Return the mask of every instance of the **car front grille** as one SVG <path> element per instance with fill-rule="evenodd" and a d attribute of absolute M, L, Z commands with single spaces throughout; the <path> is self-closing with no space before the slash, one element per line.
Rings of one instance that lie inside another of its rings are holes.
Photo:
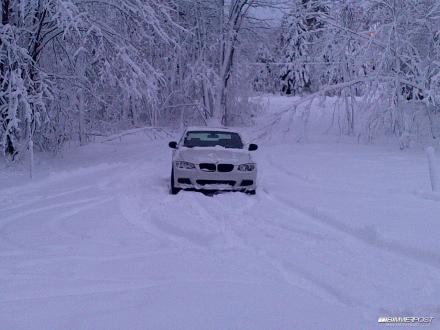
<path fill-rule="evenodd" d="M 217 171 L 220 172 L 229 172 L 233 171 L 234 167 L 234 165 L 232 164 L 219 164 L 217 165 L 213 163 L 200 163 L 199 166 L 200 169 L 204 171 L 213 172 Z"/>
<path fill-rule="evenodd" d="M 243 180 L 240 185 L 241 186 L 249 186 L 253 185 L 253 180 Z"/>
<path fill-rule="evenodd" d="M 202 186 L 214 184 L 212 185 L 219 184 L 234 186 L 236 182 L 232 180 L 197 180 L 196 183 Z"/>
<path fill-rule="evenodd" d="M 198 165 L 201 170 L 212 172 L 216 171 L 216 164 L 210 163 L 202 163 Z"/>
<path fill-rule="evenodd" d="M 234 166 L 235 165 L 229 164 L 218 164 L 217 167 L 218 172 L 231 172 L 233 170 Z"/>

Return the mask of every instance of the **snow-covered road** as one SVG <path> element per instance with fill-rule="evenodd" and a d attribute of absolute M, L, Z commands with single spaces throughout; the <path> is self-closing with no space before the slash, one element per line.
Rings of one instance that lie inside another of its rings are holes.
<path fill-rule="evenodd" d="M 421 152 L 401 152 L 392 147 L 367 146 L 346 144 L 263 144 L 257 154 L 259 169 L 259 187 L 256 197 L 234 192 L 208 196 L 195 192 L 182 192 L 175 196 L 168 195 L 170 153 L 164 140 L 149 142 L 142 133 L 102 144 L 94 144 L 74 151 L 55 163 L 50 175 L 13 187 L 5 187 L 12 174 L 0 178 L 0 328 L 5 329 L 367 329 L 384 328 L 376 323 L 379 316 L 433 316 L 435 329 L 440 325 L 440 197 L 426 192 L 429 187 L 425 158 Z"/>

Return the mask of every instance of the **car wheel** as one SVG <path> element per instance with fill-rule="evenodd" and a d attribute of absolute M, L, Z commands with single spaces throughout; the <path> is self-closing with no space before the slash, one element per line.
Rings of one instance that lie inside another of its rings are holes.
<path fill-rule="evenodd" d="M 170 194 L 174 195 L 179 194 L 177 193 L 181 190 L 180 188 L 176 188 L 174 185 L 174 174 L 172 170 L 171 174 L 170 185 Z"/>

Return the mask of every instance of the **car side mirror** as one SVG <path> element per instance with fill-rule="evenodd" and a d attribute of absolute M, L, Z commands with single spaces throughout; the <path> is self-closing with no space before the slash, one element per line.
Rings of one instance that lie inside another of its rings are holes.
<path fill-rule="evenodd" d="M 177 142 L 173 141 L 170 141 L 172 142 L 168 142 L 170 143 L 168 144 L 171 149 L 177 149 Z"/>
<path fill-rule="evenodd" d="M 250 151 L 254 151 L 258 149 L 258 145 L 256 144 L 249 144 L 248 150 Z"/>

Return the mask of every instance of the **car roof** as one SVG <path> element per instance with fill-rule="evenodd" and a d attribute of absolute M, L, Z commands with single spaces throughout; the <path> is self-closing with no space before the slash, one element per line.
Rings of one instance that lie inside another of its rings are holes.
<path fill-rule="evenodd" d="M 204 126 L 206 127 L 200 126 L 190 126 L 192 127 L 187 127 L 185 130 L 185 132 L 192 131 L 213 131 L 226 132 L 230 132 L 239 134 L 240 133 L 236 130 L 230 128 L 224 127 L 212 127 Z"/>

